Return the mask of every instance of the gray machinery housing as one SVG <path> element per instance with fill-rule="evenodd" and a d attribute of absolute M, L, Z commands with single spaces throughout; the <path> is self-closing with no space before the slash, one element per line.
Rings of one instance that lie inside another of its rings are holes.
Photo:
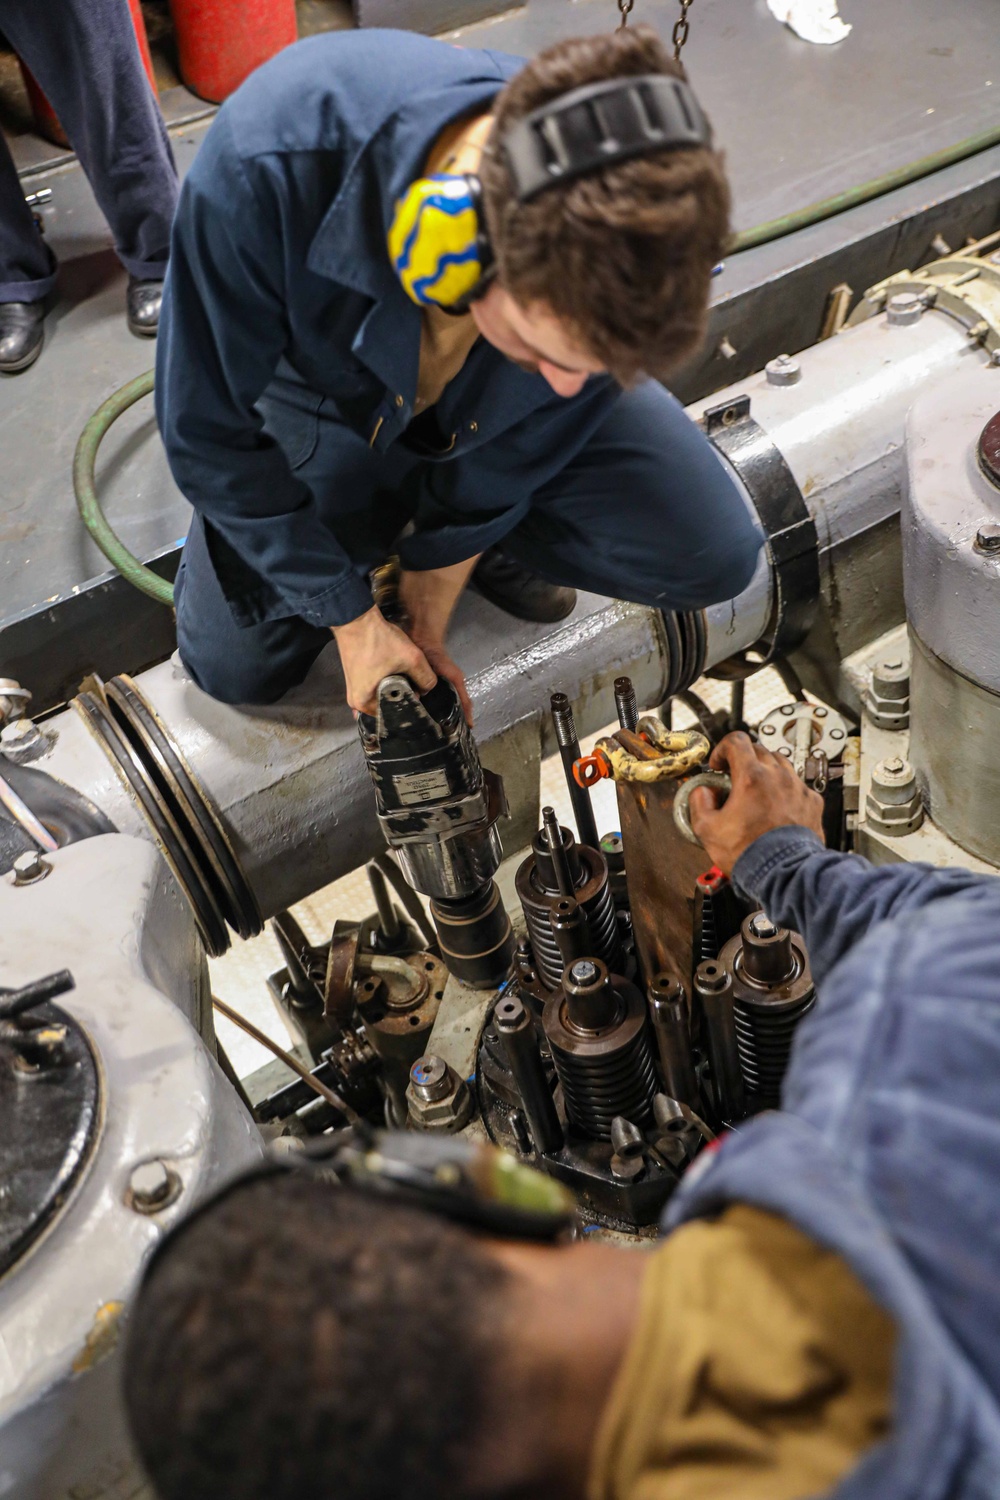
<path fill-rule="evenodd" d="M 0 1462 L 5 1494 L 19 1499 L 124 1489 L 131 1465 L 118 1406 L 113 1332 L 147 1251 L 177 1214 L 262 1149 L 256 1129 L 215 1061 L 204 956 L 372 857 L 383 847 L 363 754 L 331 647 L 303 686 L 273 709 L 238 709 L 212 701 L 190 681 L 175 658 L 130 681 L 91 685 L 66 710 L 36 724 L 27 713 L 30 684 L 0 684 L 0 767 L 17 834 L 0 881 L 0 981 L 10 989 L 53 969 L 71 968 L 77 987 L 59 1001 L 99 1076 L 99 1100 L 65 1193 L 27 1250 L 0 1275 Z M 484 764 L 503 775 L 511 817 L 502 834 L 509 853 L 528 845 L 538 826 L 538 760 L 558 748 L 544 709 L 552 687 L 566 692 L 585 736 L 614 719 L 614 679 L 627 674 L 641 704 L 656 707 L 707 670 L 741 676 L 775 654 L 791 652 L 807 685 L 841 712 L 861 717 L 860 754 L 845 760 L 844 797 L 859 848 L 877 860 L 927 858 L 991 869 L 1000 864 L 1000 266 L 969 251 L 874 287 L 838 334 L 690 408 L 761 517 L 769 546 L 750 585 L 738 599 L 682 617 L 586 595 L 568 620 L 552 628 L 505 622 L 502 640 L 480 599 L 464 599 L 455 632 L 478 714 L 477 739 Z M 445 1058 L 460 1081 L 472 1072 L 485 999 L 462 987 L 449 988 L 427 1050 Z M 55 849 L 38 852 L 30 808 L 44 788 L 89 812 L 97 824 L 76 834 L 64 816 Z M 499 1017 L 511 1057 L 526 1032 L 519 1006 Z M 648 1109 L 648 1051 L 635 1053 L 636 1084 Z M 565 1048 L 570 1089 L 583 1080 L 585 1064 Z M 418 1104 L 438 1104 L 428 1072 Z M 582 970 L 576 1009 L 588 999 Z"/>

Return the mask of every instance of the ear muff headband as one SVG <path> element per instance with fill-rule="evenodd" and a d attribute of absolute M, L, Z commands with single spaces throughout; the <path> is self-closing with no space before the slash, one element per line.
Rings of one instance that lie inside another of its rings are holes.
<path fill-rule="evenodd" d="M 414 181 L 397 204 L 388 239 L 390 259 L 407 295 L 420 306 L 436 305 L 451 309 L 465 302 L 489 269 L 491 257 L 480 213 L 481 191 L 477 177 L 440 174 Z"/>
<path fill-rule="evenodd" d="M 657 74 L 614 79 L 586 85 L 548 102 L 512 125 L 500 141 L 518 202 L 527 202 L 550 187 L 598 172 L 627 160 L 672 149 L 710 146 L 711 130 L 690 86 L 683 79 Z M 481 204 L 482 190 L 478 177 L 440 174 L 415 181 L 397 203 L 388 241 L 390 258 L 406 294 L 419 306 L 436 305 L 458 314 L 486 290 L 495 268 Z"/>

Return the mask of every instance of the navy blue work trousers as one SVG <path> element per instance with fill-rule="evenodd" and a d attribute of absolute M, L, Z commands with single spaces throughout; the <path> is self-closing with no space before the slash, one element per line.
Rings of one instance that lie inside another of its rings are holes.
<path fill-rule="evenodd" d="M 673 397 L 657 384 L 648 382 L 622 395 L 576 458 L 533 496 L 529 511 L 501 542 L 502 551 L 548 581 L 659 608 L 690 609 L 733 597 L 750 581 L 763 539 L 719 457 Z M 260 404 L 266 427 L 283 448 L 293 469 L 308 485 L 361 576 L 385 558 L 414 513 L 423 459 L 400 441 L 380 455 L 358 434 L 300 397 L 278 403 L 269 394 Z M 271 703 L 302 680 L 331 633 L 294 616 L 248 625 L 237 625 L 217 570 L 226 571 L 225 551 L 207 540 L 203 522 L 196 513 L 185 547 L 175 589 L 180 657 L 193 678 L 210 696 L 232 703 Z M 239 560 L 233 558 L 229 585 L 238 587 Z"/>
<path fill-rule="evenodd" d="M 113 234 L 116 250 L 127 271 L 142 281 L 163 278 L 178 188 L 172 152 L 157 100 L 145 72 L 126 0 L 0 0 L 0 28 L 33 74 L 58 115 Z M 38 232 L 5 141 L 0 132 L 0 302 L 40 300 L 53 288 L 56 269 L 55 256 Z"/>

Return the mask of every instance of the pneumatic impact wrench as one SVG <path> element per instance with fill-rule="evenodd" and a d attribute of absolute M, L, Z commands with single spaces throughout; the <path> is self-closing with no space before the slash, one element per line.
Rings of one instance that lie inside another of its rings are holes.
<path fill-rule="evenodd" d="M 406 676 L 392 674 L 378 684 L 376 716 L 358 715 L 359 735 L 374 786 L 380 826 L 411 887 L 428 896 L 443 959 L 452 974 L 472 987 L 486 989 L 500 986 L 510 971 L 515 946 L 511 926 L 493 877 L 503 856 L 497 821 L 508 814 L 502 779 L 481 766 L 477 749 L 453 685 L 443 678 L 423 697 Z"/>

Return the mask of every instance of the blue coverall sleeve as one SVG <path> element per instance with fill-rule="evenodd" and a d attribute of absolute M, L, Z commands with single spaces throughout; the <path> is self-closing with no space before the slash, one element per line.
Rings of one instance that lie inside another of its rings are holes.
<path fill-rule="evenodd" d="M 280 448 L 266 433 L 254 405 L 272 378 L 287 342 L 283 289 L 280 204 L 268 201 L 264 174 L 256 172 L 253 183 L 232 139 L 230 117 L 222 110 L 185 181 L 175 224 L 158 341 L 156 379 L 157 416 L 171 469 L 178 486 L 208 524 L 263 583 L 250 608 L 258 620 L 298 615 L 317 627 L 345 623 L 372 607 L 370 591 L 329 529 L 320 520 L 310 488 L 295 476 Z M 219 580 L 231 603 L 247 606 L 248 600 L 233 595 L 224 577 Z"/>
<path fill-rule="evenodd" d="M 773 921 L 801 932 L 809 951 L 811 968 L 817 982 L 878 923 L 954 895 L 984 888 L 997 891 L 997 878 L 959 869 L 946 869 L 918 863 L 895 863 L 876 867 L 862 857 L 826 850 L 814 833 L 801 827 L 780 827 L 761 836 L 738 859 L 732 875 L 738 890 L 759 903 Z"/>

